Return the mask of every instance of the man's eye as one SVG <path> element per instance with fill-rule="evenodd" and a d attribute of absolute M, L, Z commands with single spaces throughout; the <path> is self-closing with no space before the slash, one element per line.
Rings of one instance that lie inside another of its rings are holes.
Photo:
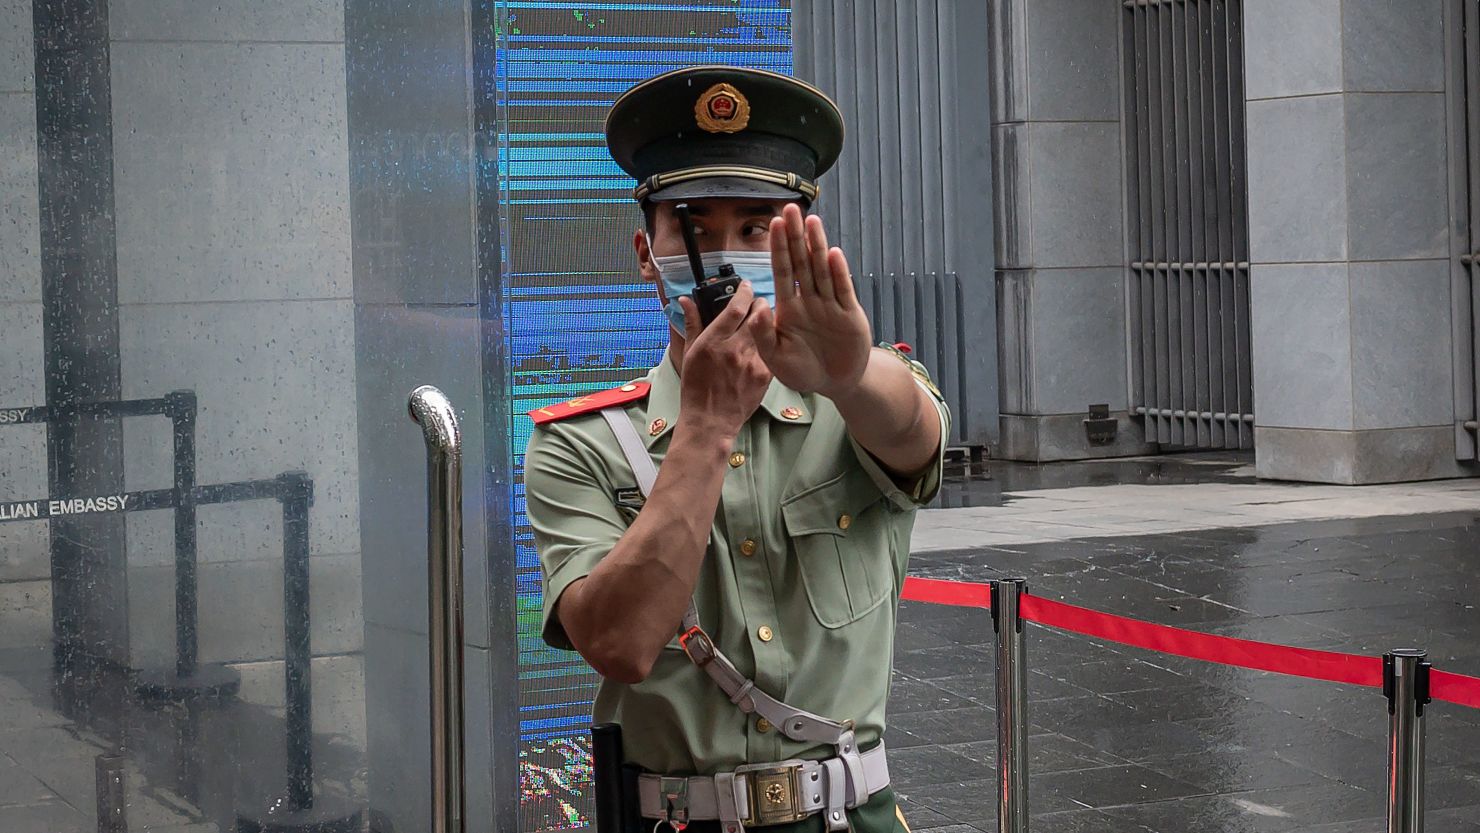
<path fill-rule="evenodd" d="M 766 234 L 769 230 L 769 224 L 755 224 L 747 226 L 743 231 L 744 236 L 752 236 Z"/>

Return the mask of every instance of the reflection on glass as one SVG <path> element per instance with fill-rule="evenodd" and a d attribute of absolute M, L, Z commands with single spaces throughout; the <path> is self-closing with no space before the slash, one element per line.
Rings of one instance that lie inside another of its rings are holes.
<path fill-rule="evenodd" d="M 343 10 L 332 3 L 252 5 L 229 15 L 218 8 L 92 0 L 3 1 L 0 6 L 0 317 L 0 607 L 0 831 L 255 830 L 267 823 L 339 822 L 342 829 L 362 829 L 366 764 L 358 526 L 355 370 L 344 93 Z"/>
<path fill-rule="evenodd" d="M 377 23 L 369 3 L 326 0 L 209 5 L 58 0 L 0 1 L 0 831 L 221 831 L 334 824 L 345 830 L 418 830 L 426 795 L 374 773 L 417 771 L 425 757 L 424 550 L 379 540 L 388 528 L 423 541 L 424 506 L 396 498 L 423 488 L 419 437 L 404 417 L 405 396 L 432 362 L 461 362 L 460 345 L 495 333 L 508 357 L 499 413 L 507 447 L 523 452 L 529 426 L 523 411 L 636 377 L 660 358 L 664 323 L 650 288 L 637 282 L 627 241 L 639 220 L 626 179 L 607 157 L 600 131 L 606 105 L 637 79 L 682 65 L 721 62 L 791 72 L 790 10 L 787 0 L 699 0 L 678 4 L 495 1 L 472 19 L 502 21 L 488 65 L 471 67 L 481 86 L 473 111 L 500 113 L 475 200 L 496 210 L 506 252 L 417 252 L 418 218 L 400 194 L 351 182 L 358 124 L 394 124 L 415 102 L 391 95 L 390 85 L 459 74 L 429 63 L 384 83 L 378 113 L 354 113 L 354 62 L 413 62 L 404 55 L 352 53 Z M 499 754 L 518 767 L 522 829 L 563 829 L 589 824 L 587 723 L 595 679 L 575 655 L 549 650 L 538 640 L 539 574 L 522 513 L 519 460 L 469 463 L 493 472 L 488 499 L 514 514 L 513 541 L 469 538 L 469 566 L 499 562 L 480 549 L 512 548 L 518 575 L 519 748 L 470 750 L 470 779 Z M 466 187 L 471 140 L 452 131 L 401 177 L 423 191 Z M 501 268 L 498 293 L 473 310 L 421 297 L 457 263 L 491 260 Z M 470 674 L 470 705 L 488 702 L 488 678 Z M 470 809 L 488 806 L 486 787 L 469 783 Z M 421 4 L 406 2 L 400 22 L 425 20 Z M 464 419 L 471 435 L 487 434 L 476 410 Z M 375 732 L 395 742 L 376 753 Z"/>
<path fill-rule="evenodd" d="M 602 130 L 607 109 L 620 93 L 644 78 L 683 66 L 719 62 L 791 74 L 790 3 L 785 0 L 710 0 L 680 4 L 575 4 L 551 1 L 514 4 L 498 88 L 485 91 L 508 109 L 502 164 L 507 179 L 500 209 L 509 226 L 510 248 L 507 294 L 512 442 L 517 476 L 514 497 L 519 614 L 521 828 L 531 831 L 581 827 L 591 823 L 589 720 L 596 679 L 577 654 L 548 648 L 540 638 L 540 573 L 530 530 L 523 518 L 522 456 L 532 425 L 524 412 L 638 378 L 661 359 L 667 328 L 652 287 L 638 280 L 630 240 L 642 219 L 631 197 L 632 182 L 608 156 Z"/>

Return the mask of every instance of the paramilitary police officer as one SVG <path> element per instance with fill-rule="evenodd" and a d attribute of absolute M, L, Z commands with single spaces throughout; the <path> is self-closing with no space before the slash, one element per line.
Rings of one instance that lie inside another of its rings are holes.
<path fill-rule="evenodd" d="M 639 84 L 617 99 L 606 121 L 607 143 L 616 162 L 635 178 L 646 227 L 632 236 L 639 271 L 652 284 L 671 324 L 663 361 L 638 382 L 530 412 L 537 425 L 525 456 L 527 508 L 544 574 L 543 638 L 553 646 L 576 649 L 603 678 L 594 708 L 594 721 L 620 723 L 627 762 L 645 773 L 626 797 L 649 823 L 733 833 L 760 826 L 773 833 L 908 830 L 890 789 L 883 740 L 896 616 L 915 510 L 936 494 L 950 414 L 925 370 L 893 347 L 875 348 L 842 251 L 829 246 L 820 219 L 803 213 L 818 193 L 817 180 L 839 157 L 844 127 L 836 104 L 810 85 L 770 72 L 708 66 L 670 72 Z M 695 286 L 674 205 L 687 203 L 707 271 L 729 263 L 744 281 L 721 315 L 705 328 L 690 294 Z"/>

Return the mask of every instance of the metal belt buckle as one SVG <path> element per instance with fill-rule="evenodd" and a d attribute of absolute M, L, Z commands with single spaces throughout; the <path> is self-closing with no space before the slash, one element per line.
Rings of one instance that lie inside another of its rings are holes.
<path fill-rule="evenodd" d="M 717 652 L 709 636 L 698 626 L 694 626 L 679 637 L 680 646 L 695 665 L 702 667 L 706 665 L 714 659 Z"/>
<path fill-rule="evenodd" d="M 800 778 L 802 762 L 752 769 L 736 770 L 749 781 L 750 826 L 762 826 L 802 821 L 810 815 L 803 809 Z"/>
<path fill-rule="evenodd" d="M 688 782 L 687 777 L 663 777 L 660 782 L 660 793 L 665 805 L 663 819 L 676 831 L 682 831 L 689 823 Z"/>

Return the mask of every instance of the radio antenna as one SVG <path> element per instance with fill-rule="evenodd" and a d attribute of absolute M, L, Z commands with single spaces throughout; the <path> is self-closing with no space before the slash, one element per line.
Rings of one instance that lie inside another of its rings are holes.
<path fill-rule="evenodd" d="M 673 208 L 679 220 L 683 239 L 696 287 L 703 285 L 705 278 L 702 260 L 693 228 L 690 211 L 687 203 L 680 203 Z"/>

